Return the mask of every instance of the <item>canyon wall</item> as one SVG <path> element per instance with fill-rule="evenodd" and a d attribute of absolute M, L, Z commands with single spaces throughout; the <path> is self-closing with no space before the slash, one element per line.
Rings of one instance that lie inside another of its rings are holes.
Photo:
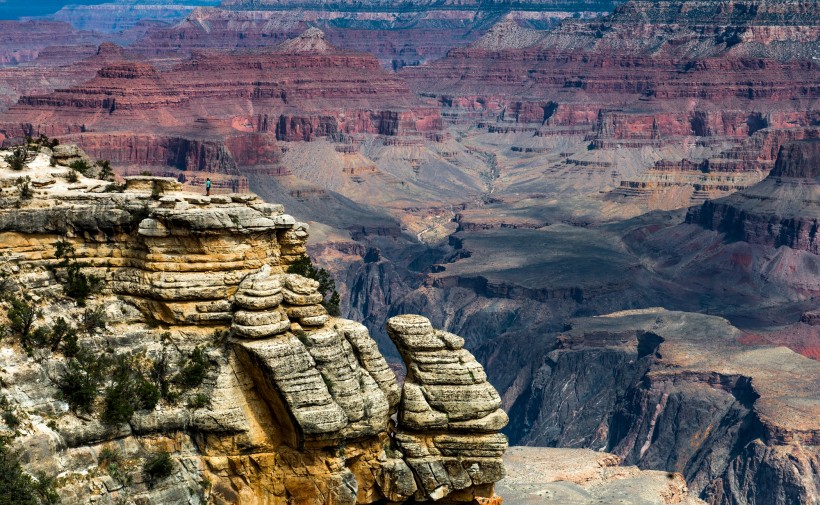
<path fill-rule="evenodd" d="M 43 153 L 25 169 L 37 188 L 31 199 L 18 192 L 13 175 L 3 171 L 0 220 L 5 295 L 26 297 L 43 310 L 36 324 L 43 327 L 60 317 L 73 321 L 87 309 L 105 312 L 105 324 L 79 337 L 80 348 L 122 356 L 137 354 L 150 361 L 204 351 L 208 375 L 196 391 L 208 401 L 194 407 L 163 399 L 156 408 L 139 410 L 123 424 L 100 422 L 94 406 L 85 414 L 69 408 L 58 393 L 58 377 L 77 362 L 59 350 L 36 350 L 38 359 L 28 364 L 16 351 L 4 358 L 4 390 L 22 424 L 14 443 L 27 446 L 26 469 L 60 476 L 56 488 L 64 503 L 85 503 L 92 494 L 103 504 L 122 499 L 174 502 L 185 496 L 192 503 L 367 503 L 436 500 L 445 503 L 501 503 L 493 494 L 493 484 L 505 475 L 501 458 L 508 443 L 498 431 L 508 422 L 499 397 L 460 337 L 434 329 L 422 316 L 398 316 L 389 320 L 387 330 L 407 361 L 408 372 L 402 388 L 363 325 L 327 314 L 318 282 L 285 271 L 306 252 L 307 227 L 283 212 L 282 206 L 263 202 L 253 195 L 201 196 L 183 192 L 177 180 L 152 177 L 128 177 L 120 193 L 109 183 L 84 177 L 77 183 L 65 183 L 66 166 L 51 167 Z M 77 307 L 62 293 L 58 241 L 71 246 L 84 275 L 99 277 L 103 289 L 88 299 L 88 308 Z M 171 453 L 171 476 L 155 482 L 133 468 L 142 459 L 160 452 Z M 128 479 L 115 472 L 104 458 L 116 451 Z M 32 373 L 55 377 L 31 391 L 29 382 Z"/>

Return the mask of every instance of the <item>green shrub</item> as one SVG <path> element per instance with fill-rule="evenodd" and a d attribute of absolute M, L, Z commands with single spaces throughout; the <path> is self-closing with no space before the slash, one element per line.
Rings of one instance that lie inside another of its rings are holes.
<path fill-rule="evenodd" d="M 28 350 L 30 355 L 33 348 L 45 348 L 50 341 L 51 335 L 49 329 L 41 326 L 35 329 L 27 336 L 21 338 L 21 343 L 24 349 Z"/>
<path fill-rule="evenodd" d="M 8 446 L 7 440 L 0 438 L 0 505 L 49 505 L 59 503 L 59 498 L 54 489 L 54 480 L 40 473 L 36 480 L 29 475 L 23 472 L 20 462 L 19 454 L 12 451 Z"/>
<path fill-rule="evenodd" d="M 32 199 L 34 195 L 34 191 L 30 184 L 31 178 L 29 176 L 16 178 L 15 185 L 17 187 L 19 196 L 21 200 L 28 200 Z"/>
<path fill-rule="evenodd" d="M 85 347 L 80 347 L 75 356 L 69 360 L 63 373 L 58 379 L 57 384 L 61 396 L 69 405 L 72 410 L 81 412 L 90 413 L 97 396 L 98 390 L 104 379 L 109 365 L 106 356 L 99 356 Z"/>
<path fill-rule="evenodd" d="M 173 462 L 169 453 L 165 452 L 161 452 L 148 457 L 143 466 L 143 473 L 148 483 L 149 487 L 153 487 L 156 482 L 171 475 L 173 471 Z"/>
<path fill-rule="evenodd" d="M 199 386 L 203 381 L 210 369 L 211 365 L 207 359 L 204 350 L 197 346 L 188 356 L 180 360 L 180 370 L 174 381 L 183 389 L 191 389 Z"/>
<path fill-rule="evenodd" d="M 83 312 L 81 320 L 81 326 L 87 335 L 93 334 L 97 329 L 102 330 L 106 328 L 105 313 L 103 305 L 93 309 L 87 309 Z"/>
<path fill-rule="evenodd" d="M 96 165 L 100 167 L 98 178 L 104 180 L 111 180 L 114 175 L 113 171 L 111 167 L 110 161 L 106 160 L 97 160 Z"/>
<path fill-rule="evenodd" d="M 62 343 L 72 340 L 75 345 L 77 340 L 76 335 L 76 331 L 68 324 L 64 318 L 58 317 L 57 319 L 51 327 L 51 334 L 49 343 L 53 352 L 58 350 L 58 349 Z"/>
<path fill-rule="evenodd" d="M 60 260 L 59 267 L 64 268 L 66 275 L 66 281 L 63 286 L 64 294 L 76 300 L 78 306 L 84 306 L 87 298 L 92 293 L 97 291 L 101 284 L 101 279 L 95 276 L 83 273 L 81 269 L 84 265 L 77 261 L 75 248 L 67 241 L 63 240 L 59 240 L 54 243 L 55 249 L 55 256 Z"/>
<path fill-rule="evenodd" d="M 70 163 L 69 166 L 71 169 L 85 176 L 87 176 L 91 167 L 87 161 L 79 159 Z"/>
<path fill-rule="evenodd" d="M 126 486 L 131 485 L 132 481 L 132 477 L 124 468 L 122 455 L 118 449 L 113 446 L 107 446 L 103 448 L 98 456 L 99 467 L 103 469 L 115 480 Z"/>
<path fill-rule="evenodd" d="M 32 161 L 36 156 L 36 151 L 30 150 L 27 143 L 12 148 L 11 153 L 4 158 L 9 165 L 10 168 L 15 171 L 22 171 L 30 161 Z"/>
<path fill-rule="evenodd" d="M 160 392 L 158 387 L 146 379 L 138 367 L 133 356 L 118 355 L 112 373 L 113 378 L 111 386 L 106 389 L 104 399 L 104 410 L 102 416 L 103 421 L 110 424 L 120 424 L 129 421 L 137 409 L 154 409 L 160 398 Z"/>
<path fill-rule="evenodd" d="M 158 386 L 159 391 L 162 398 L 173 402 L 176 398 L 170 389 L 171 383 L 170 378 L 170 366 L 168 362 L 168 358 L 166 353 L 163 349 L 163 354 L 154 360 L 150 374 Z"/>
<path fill-rule="evenodd" d="M 188 399 L 187 407 L 193 409 L 205 408 L 210 405 L 210 398 L 205 393 L 200 393 L 193 396 Z"/>
<path fill-rule="evenodd" d="M 40 146 L 45 147 L 52 149 L 58 145 L 59 145 L 59 140 L 55 138 L 56 139 L 49 139 L 45 134 L 41 134 L 38 139 L 36 143 Z"/>
<path fill-rule="evenodd" d="M 287 272 L 309 278 L 319 282 L 319 292 L 323 294 L 326 298 L 321 302 L 331 316 L 336 316 L 340 315 L 340 298 L 336 289 L 335 282 L 328 272 L 323 268 L 316 268 L 309 257 L 306 255 L 300 258 L 289 266 Z"/>
<path fill-rule="evenodd" d="M 79 178 L 78 173 L 76 170 L 69 170 L 69 171 L 66 175 L 66 181 L 69 183 L 74 183 L 78 182 Z"/>
<path fill-rule="evenodd" d="M 63 353 L 65 357 L 70 358 L 77 356 L 81 349 L 78 337 L 75 331 L 70 331 L 63 339 Z"/>
<path fill-rule="evenodd" d="M 27 297 L 19 298 L 11 295 L 8 299 L 10 306 L 7 313 L 12 331 L 16 332 L 23 340 L 27 339 L 32 328 L 34 322 L 37 318 L 42 316 L 42 312 L 31 305 L 30 301 Z"/>
<path fill-rule="evenodd" d="M 2 415 L 4 422 L 8 428 L 12 430 L 16 430 L 20 426 L 21 422 L 19 418 L 15 414 L 11 409 L 2 411 Z"/>

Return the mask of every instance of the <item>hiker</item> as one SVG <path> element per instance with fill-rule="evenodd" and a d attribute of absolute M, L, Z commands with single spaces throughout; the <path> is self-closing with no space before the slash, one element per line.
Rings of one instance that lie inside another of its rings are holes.
<path fill-rule="evenodd" d="M 207 178 L 205 184 L 206 192 L 206 196 L 210 196 L 211 182 L 210 178 Z"/>

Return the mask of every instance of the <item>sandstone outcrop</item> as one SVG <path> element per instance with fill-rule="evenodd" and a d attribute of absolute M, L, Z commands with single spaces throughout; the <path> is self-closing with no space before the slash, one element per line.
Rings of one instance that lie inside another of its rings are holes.
<path fill-rule="evenodd" d="M 477 490 L 481 496 L 490 496 L 492 484 L 505 476 L 501 458 L 507 446 L 506 437 L 498 433 L 509 421 L 501 407 L 501 400 L 472 354 L 463 348 L 464 340 L 458 336 L 432 328 L 428 319 L 420 316 L 406 315 L 389 318 L 387 325 L 388 334 L 396 345 L 407 367 L 400 405 L 396 437 L 397 446 L 405 453 L 407 463 L 418 477 L 422 494 L 438 499 L 448 496 L 469 500 Z"/>
<path fill-rule="evenodd" d="M 128 423 L 115 426 L 69 411 L 57 395 L 52 378 L 33 391 L 28 382 L 33 375 L 58 377 L 67 359 L 52 351 L 49 360 L 23 365 L 16 351 L 4 356 L 3 385 L 14 409 L 27 420 L 18 442 L 38 447 L 28 455 L 27 468 L 65 477 L 56 487 L 65 504 L 82 503 L 92 494 L 104 504 L 119 499 L 178 502 L 183 494 L 190 503 L 240 503 L 345 504 L 442 500 L 446 503 L 493 503 L 493 484 L 502 477 L 506 438 L 497 432 L 508 422 L 497 393 L 459 337 L 435 330 L 420 316 L 394 317 L 390 327 L 412 372 L 402 388 L 364 325 L 328 315 L 316 281 L 286 272 L 287 265 L 304 255 L 308 228 L 283 212 L 282 206 L 261 202 L 254 194 L 205 196 L 185 193 L 175 179 L 140 176 L 126 178 L 124 188 L 81 176 L 73 184 L 63 180 L 69 171 L 64 165 L 50 166 L 43 152 L 22 172 L 39 182 L 30 199 L 20 197 L 14 175 L 0 166 L 3 208 L 0 212 L 0 245 L 5 289 L 25 290 L 53 321 L 57 316 L 74 317 L 76 311 L 60 293 L 54 242 L 61 239 L 73 245 L 83 272 L 104 278 L 103 289 L 87 302 L 111 313 L 106 330 L 91 331 L 80 339 L 83 345 L 108 346 L 108 353 L 134 353 L 153 361 L 206 348 L 209 371 L 199 394 L 208 400 L 186 408 L 167 399 L 153 409 L 137 411 Z M 141 478 L 126 479 L 105 469 L 101 454 L 114 445 L 132 469 L 148 452 L 171 452 L 176 477 L 157 486 Z M 75 148 L 59 146 L 60 163 L 84 154 Z"/>

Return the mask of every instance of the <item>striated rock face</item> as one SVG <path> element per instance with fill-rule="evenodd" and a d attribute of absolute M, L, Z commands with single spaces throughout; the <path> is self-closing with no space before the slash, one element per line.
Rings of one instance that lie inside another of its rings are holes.
<path fill-rule="evenodd" d="M 440 112 L 412 95 L 404 82 L 382 69 L 374 56 L 337 49 L 326 42 L 323 32 L 312 29 L 274 48 L 232 53 L 213 51 L 199 53 L 169 68 L 158 68 L 150 63 L 119 58 L 99 67 L 94 78 L 82 84 L 45 94 L 22 96 L 17 104 L 0 116 L 0 134 L 8 138 L 44 134 L 81 144 L 91 155 L 134 166 L 171 166 L 185 170 L 230 173 L 239 165 L 255 166 L 273 163 L 281 153 L 276 141 L 310 141 L 320 137 L 336 138 L 352 134 L 434 136 L 442 130 Z"/>
<path fill-rule="evenodd" d="M 59 377 L 68 359 L 55 349 L 48 359 L 25 364 L 18 344 L 3 355 L 3 392 L 26 423 L 17 442 L 37 448 L 27 451 L 26 468 L 64 477 L 56 487 L 65 504 L 81 504 L 91 495 L 102 504 L 125 499 L 148 503 L 347 504 L 414 502 L 446 499 L 445 503 L 498 503 L 492 485 L 502 477 L 506 437 L 497 432 L 508 422 L 496 390 L 487 382 L 484 370 L 464 348 L 462 338 L 433 329 L 421 316 L 398 316 L 388 325 L 411 373 L 402 388 L 364 325 L 328 315 L 318 281 L 286 273 L 287 266 L 304 255 L 308 228 L 284 213 L 281 206 L 262 202 L 254 195 L 221 195 L 208 197 L 183 192 L 177 180 L 144 176 L 127 178 L 122 192 L 105 182 L 78 176 L 78 182 L 66 183 L 66 162 L 84 155 L 78 148 L 62 145 L 53 152 L 60 164 L 52 168 L 43 153 L 24 170 L 36 184 L 33 199 L 19 199 L 15 174 L 0 166 L 0 252 L 5 289 L 30 294 L 49 322 L 59 316 L 72 317 L 76 310 L 62 295 L 54 242 L 61 238 L 72 244 L 84 273 L 104 279 L 102 291 L 88 299 L 89 307 L 108 313 L 105 330 L 90 330 L 80 338 L 84 347 L 166 363 L 170 356 L 204 348 L 208 366 L 197 407 L 164 400 L 154 409 L 137 411 L 126 424 L 108 425 L 98 421 L 94 406 L 89 416 L 73 413 L 59 397 L 53 379 L 44 379 L 44 387 L 31 389 L 32 376 Z M 101 453 L 116 448 L 133 468 L 147 452 L 170 451 L 176 477 L 156 486 L 145 478 L 113 480 Z"/>
<path fill-rule="evenodd" d="M 0 38 L 0 66 L 14 65 L 31 61 L 36 59 L 41 51 L 50 46 L 59 46 L 93 44 L 98 44 L 100 40 L 99 35 L 89 32 L 75 30 L 69 23 L 38 20 L 19 22 L 3 20 L 0 24 L 0 30 L 2 34 Z"/>
<path fill-rule="evenodd" d="M 606 450 L 641 468 L 682 472 L 691 490 L 711 504 L 813 503 L 818 495 L 815 467 L 819 460 L 816 385 L 820 377 L 820 364 L 783 348 L 747 347 L 736 341 L 742 333 L 720 317 L 647 309 L 573 320 L 533 376 L 531 388 L 511 410 L 516 422 L 508 429 L 514 441 L 543 445 L 562 445 Z M 574 394 L 565 395 L 565 384 L 573 383 Z"/>
<path fill-rule="evenodd" d="M 411 4 L 404 2 L 330 2 L 301 0 L 281 2 L 222 2 L 219 8 L 197 8 L 181 22 L 171 26 L 151 27 L 144 38 L 131 46 L 145 56 L 175 57 L 204 48 L 249 48 L 275 45 L 312 27 L 320 27 L 333 45 L 356 51 L 373 53 L 383 66 L 395 68 L 418 65 L 444 57 L 449 49 L 469 43 L 477 38 L 502 16 L 508 15 L 524 23 L 540 27 L 550 27 L 577 11 L 585 15 L 607 11 L 612 7 L 609 1 L 573 2 L 558 0 L 536 3 L 522 2 L 512 5 L 474 2 Z"/>
<path fill-rule="evenodd" d="M 740 240 L 754 244 L 775 247 L 784 246 L 820 255 L 816 234 L 820 217 L 820 140 L 808 140 L 784 145 L 780 150 L 775 166 L 767 178 L 760 183 L 726 198 L 705 202 L 700 208 L 692 208 L 687 215 L 686 222 L 724 233 L 732 240 Z"/>
<path fill-rule="evenodd" d="M 420 316 L 406 315 L 389 318 L 387 325 L 388 334 L 398 349 L 407 367 L 407 374 L 402 391 L 396 437 L 397 445 L 406 455 L 406 461 L 418 477 L 422 492 L 435 500 L 448 496 L 454 499 L 469 500 L 475 492 L 480 496 L 491 496 L 492 484 L 505 476 L 501 458 L 507 446 L 506 436 L 496 433 L 507 424 L 508 418 L 501 408 L 500 396 L 489 383 L 482 368 L 465 348 L 463 339 L 453 334 L 433 329 L 429 320 Z"/>
<path fill-rule="evenodd" d="M 819 25 L 812 13 L 817 2 L 706 2 L 683 0 L 656 2 L 638 0 L 619 5 L 611 15 L 591 20 L 565 19 L 557 29 L 536 33 L 505 19 L 468 47 L 454 48 L 442 59 L 398 72 L 416 92 L 437 97 L 447 123 L 476 125 L 503 142 L 515 137 L 513 150 L 526 160 L 529 154 L 567 153 L 566 164 L 554 164 L 549 171 L 559 180 L 574 179 L 579 173 L 611 179 L 605 189 L 614 200 L 648 209 L 669 209 L 698 204 L 751 186 L 765 177 L 775 158 L 757 150 L 750 137 L 759 132 L 796 132 L 817 127 Z M 561 148 L 554 148 L 550 138 L 566 142 Z"/>

